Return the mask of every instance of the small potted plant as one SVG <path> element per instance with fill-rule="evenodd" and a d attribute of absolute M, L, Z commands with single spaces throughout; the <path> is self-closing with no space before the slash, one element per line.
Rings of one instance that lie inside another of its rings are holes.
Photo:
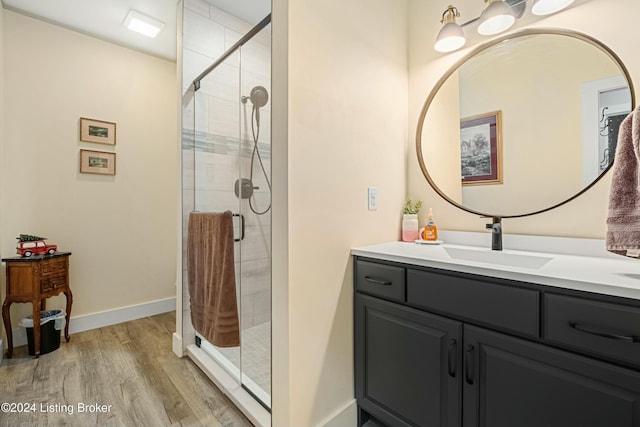
<path fill-rule="evenodd" d="M 404 205 L 404 212 L 402 224 L 402 240 L 406 242 L 413 242 L 418 239 L 419 235 L 418 216 L 419 211 L 422 205 L 422 201 L 412 202 L 411 198 L 408 198 Z"/>

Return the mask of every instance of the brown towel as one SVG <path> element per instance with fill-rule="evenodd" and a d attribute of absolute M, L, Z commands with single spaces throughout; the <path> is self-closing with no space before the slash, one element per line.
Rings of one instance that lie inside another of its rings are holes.
<path fill-rule="evenodd" d="M 240 345 L 238 312 L 237 307 L 235 277 L 233 223 L 231 211 L 220 213 L 204 213 L 192 212 L 189 217 L 187 251 L 187 269 L 191 308 L 191 319 L 194 327 L 206 340 L 219 347 L 231 347 Z"/>
<path fill-rule="evenodd" d="M 607 225 L 606 246 L 608 251 L 618 254 L 637 258 L 640 254 L 640 203 L 640 183 L 638 174 L 640 170 L 640 106 L 630 113 L 620 125 L 617 145 L 613 167 L 612 183 L 610 192 Z"/>

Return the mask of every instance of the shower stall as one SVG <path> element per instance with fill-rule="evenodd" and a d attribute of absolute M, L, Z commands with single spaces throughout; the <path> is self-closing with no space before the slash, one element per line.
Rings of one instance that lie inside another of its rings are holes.
<path fill-rule="evenodd" d="M 189 10 L 187 1 L 183 16 L 182 197 L 183 272 L 182 277 L 183 300 L 182 335 L 187 352 L 206 373 L 223 389 L 241 409 L 246 410 L 232 395 L 237 392 L 245 393 L 269 413 L 271 404 L 271 192 L 270 93 L 271 45 L 270 14 L 253 27 L 212 7 L 208 17 L 199 10 Z M 236 295 L 240 328 L 240 346 L 220 348 L 207 341 L 192 327 L 187 270 L 187 235 L 190 212 L 226 212 L 233 212 Z M 216 381 L 217 372 L 223 372 L 226 380 Z M 238 33 L 244 23 L 248 31 Z"/>

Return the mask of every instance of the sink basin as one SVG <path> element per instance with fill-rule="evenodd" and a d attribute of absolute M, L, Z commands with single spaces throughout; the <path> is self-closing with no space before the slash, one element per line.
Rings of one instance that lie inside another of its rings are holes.
<path fill-rule="evenodd" d="M 553 259 L 552 257 L 524 254 L 519 254 L 504 252 L 479 249 L 470 249 L 450 247 L 443 248 L 452 259 L 471 261 L 516 267 L 534 269 L 539 269 Z"/>

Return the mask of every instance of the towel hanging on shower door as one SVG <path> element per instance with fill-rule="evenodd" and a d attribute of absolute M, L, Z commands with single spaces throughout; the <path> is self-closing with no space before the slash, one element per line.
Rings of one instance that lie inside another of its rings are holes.
<path fill-rule="evenodd" d="M 237 306 L 235 276 L 233 223 L 231 211 L 220 213 L 208 213 L 192 212 L 189 217 L 187 249 L 187 269 L 192 325 L 209 342 L 219 347 L 232 347 L 240 345 L 238 311 Z"/>

